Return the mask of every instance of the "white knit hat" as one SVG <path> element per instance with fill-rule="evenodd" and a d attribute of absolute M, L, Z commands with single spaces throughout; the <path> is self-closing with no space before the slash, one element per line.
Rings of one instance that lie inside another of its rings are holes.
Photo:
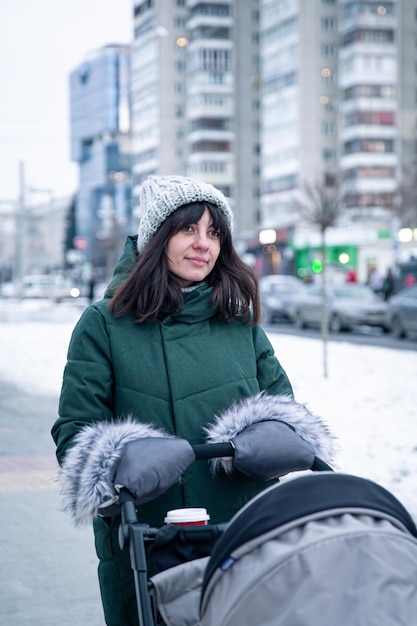
<path fill-rule="evenodd" d="M 142 185 L 139 191 L 139 207 L 142 212 L 139 225 L 137 246 L 140 253 L 144 249 L 166 218 L 183 205 L 195 202 L 206 201 L 215 205 L 221 210 L 225 219 L 231 230 L 233 229 L 233 215 L 225 196 L 220 191 L 210 184 L 201 182 L 181 176 L 149 176 Z"/>

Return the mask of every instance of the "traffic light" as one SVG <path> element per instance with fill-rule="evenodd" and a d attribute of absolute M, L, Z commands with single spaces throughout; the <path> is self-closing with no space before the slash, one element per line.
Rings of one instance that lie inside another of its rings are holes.
<path fill-rule="evenodd" d="M 315 273 L 321 273 L 323 268 L 321 259 L 316 258 L 312 260 L 312 265 L 311 263 L 312 269 L 312 271 Z"/>

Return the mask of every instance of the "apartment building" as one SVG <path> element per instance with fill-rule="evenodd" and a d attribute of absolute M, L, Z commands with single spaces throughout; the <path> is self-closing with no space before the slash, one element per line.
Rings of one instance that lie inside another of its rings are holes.
<path fill-rule="evenodd" d="M 312 185 L 322 178 L 324 171 L 337 167 L 338 149 L 338 90 L 337 77 L 338 55 L 338 7 L 336 2 L 325 2 L 321 0 L 261 0 L 260 11 L 261 16 L 260 27 L 261 46 L 260 59 L 262 87 L 261 110 L 262 128 L 261 137 L 262 227 L 284 227 L 297 225 L 300 217 L 299 191 L 305 180 Z"/>
<path fill-rule="evenodd" d="M 237 241 L 251 253 L 274 256 L 261 271 L 285 271 L 306 263 L 319 246 L 319 232 L 302 218 L 301 191 L 306 184 L 319 185 L 335 179 L 340 182 L 344 212 L 339 228 L 328 229 L 330 260 L 338 263 L 341 255 L 358 268 L 363 279 L 370 265 L 377 262 L 383 270 L 398 257 L 397 227 L 415 219 L 417 170 L 416 161 L 416 85 L 417 0 L 247 0 L 135 0 L 132 83 L 133 177 L 135 188 L 150 174 L 180 173 L 205 180 L 219 187 L 229 197 L 235 214 Z M 295 262 L 286 263 L 295 254 Z"/>
<path fill-rule="evenodd" d="M 134 4 L 134 40 L 132 50 L 132 120 L 134 193 L 140 183 L 150 174 L 176 174 L 188 175 L 214 184 L 229 197 L 234 212 L 237 232 L 255 228 L 259 221 L 259 87 L 258 64 L 259 29 L 258 0 L 243 2 L 228 0 L 207 2 L 199 0 L 136 0 Z"/>
<path fill-rule="evenodd" d="M 342 0 L 340 4 L 339 27 L 340 40 L 339 59 L 340 110 L 341 116 L 340 144 L 341 148 L 340 166 L 345 182 L 345 203 L 351 220 L 384 224 L 389 220 L 394 207 L 399 159 L 399 141 L 397 121 L 399 110 L 398 93 L 401 81 L 398 75 L 398 38 L 400 34 L 398 16 L 395 12 L 397 2 L 354 2 Z"/>
<path fill-rule="evenodd" d="M 303 222 L 300 198 L 304 182 L 325 185 L 330 173 L 341 181 L 341 201 L 344 211 L 338 228 L 328 229 L 329 259 L 337 263 L 341 257 L 359 269 L 359 277 L 364 281 L 371 266 L 378 265 L 383 272 L 401 256 L 397 230 L 417 218 L 413 206 L 417 206 L 416 181 L 416 122 L 417 2 L 362 0 L 260 0 L 261 118 L 262 225 L 267 228 L 294 228 L 293 248 L 305 259 L 300 264 L 306 266 L 318 250 L 320 236 L 317 229 Z"/>

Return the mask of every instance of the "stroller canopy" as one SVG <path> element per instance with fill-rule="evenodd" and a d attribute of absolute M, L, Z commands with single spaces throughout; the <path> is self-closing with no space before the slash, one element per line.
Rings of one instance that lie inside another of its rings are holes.
<path fill-rule="evenodd" d="M 251 501 L 237 514 L 215 546 L 205 570 L 201 599 L 201 626 L 310 626 L 315 623 L 324 626 L 372 626 L 410 626 L 415 623 L 417 612 L 417 529 L 410 515 L 404 507 L 389 491 L 369 480 L 345 474 L 324 472 L 302 476 L 271 487 Z"/>

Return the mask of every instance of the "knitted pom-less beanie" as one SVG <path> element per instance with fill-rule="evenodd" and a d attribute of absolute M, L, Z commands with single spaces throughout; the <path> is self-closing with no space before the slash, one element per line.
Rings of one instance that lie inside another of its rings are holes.
<path fill-rule="evenodd" d="M 215 205 L 221 210 L 231 230 L 233 229 L 233 216 L 229 205 L 224 195 L 212 185 L 188 178 L 179 176 L 149 176 L 142 185 L 139 191 L 139 206 L 142 211 L 139 225 L 137 246 L 140 253 L 142 251 L 168 216 L 183 205 L 195 202 L 206 201 Z"/>

